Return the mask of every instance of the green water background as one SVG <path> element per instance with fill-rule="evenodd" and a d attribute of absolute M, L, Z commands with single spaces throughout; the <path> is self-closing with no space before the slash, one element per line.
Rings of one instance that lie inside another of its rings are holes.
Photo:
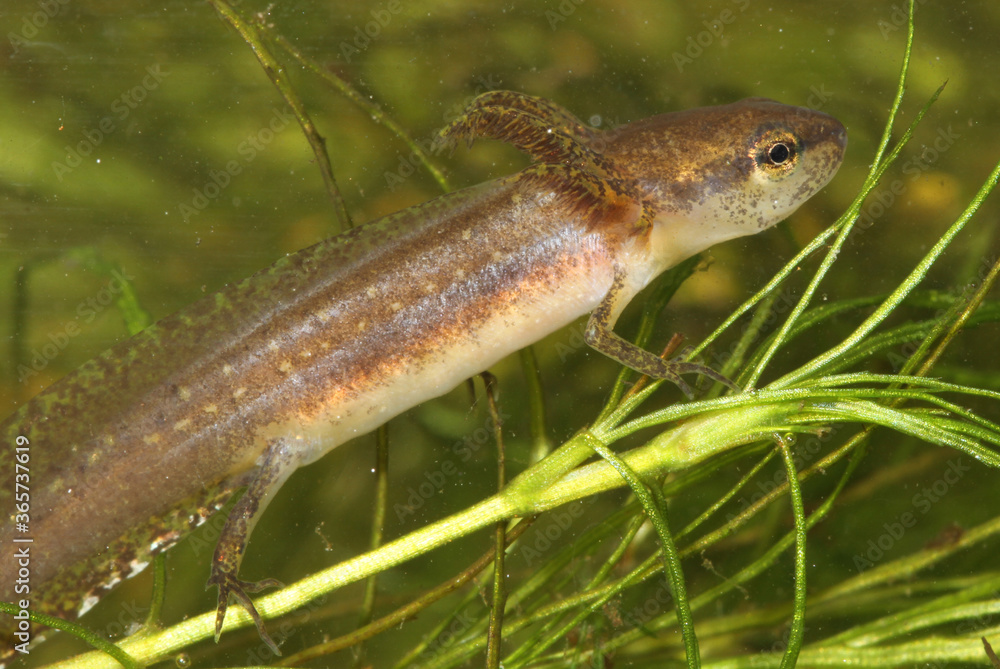
<path fill-rule="evenodd" d="M 105 301 L 114 285 L 64 254 L 87 245 L 132 277 L 143 306 L 157 319 L 338 229 L 306 140 L 245 43 L 206 4 L 53 0 L 5 3 L 0 16 L 0 248 L 0 413 L 4 413 L 126 335 L 119 314 Z M 564 0 L 559 2 L 289 2 L 268 14 L 278 32 L 362 91 L 420 140 L 427 141 L 473 94 L 503 87 L 551 98 L 593 125 L 611 127 L 653 114 L 758 95 L 821 109 L 844 121 L 851 137 L 847 158 L 836 180 L 777 230 L 716 248 L 708 271 L 698 273 L 675 299 L 659 325 L 656 346 L 677 330 L 697 340 L 756 288 L 802 244 L 839 214 L 862 182 L 895 88 L 905 33 L 904 3 L 737 1 L 699 2 Z M 891 290 L 965 205 L 1000 154 L 998 134 L 1000 4 L 980 1 L 918 3 L 917 30 L 904 124 L 945 79 L 946 90 L 866 213 L 872 224 L 849 245 L 821 297 L 838 299 Z M 361 440 L 296 475 L 254 535 L 244 574 L 288 581 L 364 549 L 371 484 L 371 440 Z M 461 391 L 413 411 L 394 423 L 391 507 L 398 510 L 448 458 L 460 472 L 410 513 L 390 511 L 390 536 L 483 498 L 493 483 L 492 444 L 482 437 L 486 417 Z M 410 165 L 408 149 L 346 100 L 284 58 L 298 91 L 325 140 L 350 214 L 360 223 L 440 194 L 432 178 Z M 579 345 L 579 325 L 539 345 L 553 440 L 564 438 L 593 418 L 614 377 L 616 365 Z M 997 254 L 997 203 L 989 202 L 943 265 L 932 272 L 930 287 L 951 290 L 969 281 Z M 211 539 L 179 547 L 172 555 L 167 617 L 211 608 L 213 593 L 202 593 Z M 887 519 L 910 504 L 910 495 L 941 472 L 948 454 L 889 439 L 881 466 L 922 458 L 899 495 L 883 484 L 872 493 Z M 482 142 L 440 159 L 456 188 L 518 170 L 526 160 L 504 145 Z M 436 583 L 486 547 L 481 534 L 459 549 L 418 560 L 382 577 L 386 606 L 402 591 Z M 520 371 L 513 361 L 498 365 L 513 470 L 526 462 L 529 439 Z M 945 364 L 979 383 L 997 385 L 996 327 L 966 334 Z M 971 483 L 949 497 L 908 541 L 918 547 L 953 519 L 968 525 L 988 511 Z M 25 350 L 44 359 L 29 375 L 19 374 L 8 351 L 16 276 L 30 267 Z M 831 567 L 846 569 L 871 532 L 858 520 L 844 519 L 823 536 Z M 349 629 L 359 590 L 349 589 L 330 608 L 326 629 Z M 112 625 L 126 601 L 143 601 L 150 583 L 145 575 L 130 583 L 105 615 Z M 376 644 L 373 658 L 392 656 L 395 648 Z M 243 2 L 240 12 L 264 11 L 265 3 Z M 596 503 L 611 509 L 625 498 L 619 494 Z M 422 630 L 418 622 L 399 633 L 411 639 Z M 627 335 L 634 320 L 630 310 L 619 329 Z M 513 572 L 531 570 L 514 556 Z"/>

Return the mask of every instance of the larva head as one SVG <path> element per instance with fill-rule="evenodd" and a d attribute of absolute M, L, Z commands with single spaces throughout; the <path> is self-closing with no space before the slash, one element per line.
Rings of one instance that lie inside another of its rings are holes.
<path fill-rule="evenodd" d="M 831 180 L 842 162 L 847 142 L 845 126 L 829 115 L 805 108 L 790 106 L 762 98 L 751 98 L 729 105 L 696 109 L 653 117 L 611 132 L 606 152 L 640 191 L 655 216 L 651 240 L 655 255 L 668 267 L 719 242 L 756 233 L 784 219 Z"/>

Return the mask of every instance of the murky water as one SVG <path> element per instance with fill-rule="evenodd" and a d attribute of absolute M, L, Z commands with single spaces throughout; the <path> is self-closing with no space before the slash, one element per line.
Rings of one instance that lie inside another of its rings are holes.
<path fill-rule="evenodd" d="M 141 305 L 156 319 L 339 229 L 312 153 L 293 115 L 245 43 L 206 3 L 130 3 L 128 8 L 95 0 L 40 0 L 5 4 L 0 17 L 0 318 L 0 410 L 3 414 L 126 334 L 114 302 L 122 288 L 115 276 L 89 270 L 80 254 L 108 261 L 134 283 Z M 503 87 L 551 98 L 595 126 L 610 127 L 657 113 L 758 95 L 821 109 L 843 120 L 850 132 L 849 155 L 837 179 L 781 229 L 716 249 L 711 270 L 696 275 L 669 308 L 658 343 L 677 330 L 697 340 L 845 207 L 864 177 L 895 89 L 905 34 L 904 3 L 725 0 L 706 2 L 571 0 L 504 2 L 284 2 L 266 16 L 274 31 L 361 91 L 423 144 L 476 93 Z M 865 228 L 848 247 L 824 294 L 832 300 L 890 290 L 962 209 L 1000 155 L 997 33 L 1000 29 L 1000 4 L 983 0 L 957 3 L 919 2 L 916 43 L 902 122 L 907 124 L 941 82 L 949 84 L 882 189 L 865 209 Z M 433 197 L 441 188 L 414 163 L 406 146 L 281 50 L 275 51 L 323 138 L 348 211 L 359 223 Z M 301 475 L 301 490 L 276 503 L 251 544 L 250 569 L 253 553 L 293 540 L 316 561 L 333 562 L 365 547 L 364 520 L 344 511 L 371 497 L 370 481 L 344 472 L 369 470 L 370 440 Z M 555 438 L 564 437 L 592 418 L 615 374 L 614 364 L 582 351 L 572 330 L 540 347 Z M 461 392 L 403 418 L 394 427 L 398 505 L 438 459 L 434 447 L 460 442 L 484 423 Z M 947 289 L 973 278 L 996 252 L 996 204 L 990 202 L 943 266 L 932 274 L 933 286 Z M 481 142 L 438 159 L 456 188 L 515 170 L 526 161 L 497 142 Z M 492 481 L 491 445 L 479 443 L 446 502 L 436 495 L 415 514 L 417 522 L 438 517 L 486 495 L 478 480 Z M 193 589 L 194 600 L 172 603 L 178 612 L 211 608 L 213 595 L 200 593 L 210 549 L 188 548 L 192 574 L 173 580 Z M 971 334 L 954 364 L 997 369 L 988 334 Z M 461 553 L 404 567 L 386 582 L 425 570 L 445 575 L 469 560 Z M 500 369 L 513 415 L 520 409 L 521 377 L 514 362 Z M 510 423 L 515 466 L 522 466 L 529 440 L 526 421 Z M 290 559 L 269 575 L 292 581 L 309 569 Z M 391 534 L 412 526 L 415 517 L 390 515 Z M 122 597 L 144 601 L 148 581 Z M 264 10 L 265 4 L 243 2 L 243 14 Z M 26 327 L 13 351 L 13 323 Z M 17 281 L 27 282 L 18 305 Z"/>

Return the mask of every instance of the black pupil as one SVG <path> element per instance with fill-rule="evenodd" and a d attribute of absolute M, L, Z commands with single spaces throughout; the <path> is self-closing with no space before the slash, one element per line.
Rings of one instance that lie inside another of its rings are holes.
<path fill-rule="evenodd" d="M 769 148 L 768 153 L 768 157 L 772 164 L 781 165 L 789 159 L 791 153 L 789 147 L 782 143 L 776 143 Z"/>

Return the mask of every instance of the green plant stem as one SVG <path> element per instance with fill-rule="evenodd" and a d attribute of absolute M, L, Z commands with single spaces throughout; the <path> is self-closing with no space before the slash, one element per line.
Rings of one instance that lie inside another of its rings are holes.
<path fill-rule="evenodd" d="M 749 375 L 748 386 L 754 387 L 773 357 L 784 344 L 788 336 L 814 296 L 819 286 L 837 260 L 859 217 L 861 207 L 864 201 L 877 185 L 879 180 L 889 166 L 895 162 L 903 146 L 907 144 L 915 129 L 940 94 L 943 85 L 933 95 L 921 110 L 888 157 L 883 163 L 876 163 L 860 192 L 851 205 L 835 226 L 838 232 L 837 236 L 803 294 L 774 338 Z M 870 319 L 871 325 L 865 334 L 881 321 Z M 903 79 L 908 61 L 908 54 L 904 61 Z M 906 293 L 900 293 L 899 302 L 905 297 Z M 915 283 L 910 286 L 910 290 L 915 287 Z M 859 336 L 857 342 L 864 338 Z M 888 301 L 881 306 L 886 307 Z M 891 309 L 898 305 L 894 303 Z"/>
<path fill-rule="evenodd" d="M 32 622 L 48 627 L 71 633 L 100 651 L 82 657 L 92 657 L 101 659 L 108 667 L 131 669 L 142 669 L 145 665 L 132 656 L 118 644 L 112 643 L 86 627 L 54 616 L 28 611 L 29 618 Z M 16 616 L 21 613 L 21 608 L 12 603 L 0 602 L 0 612 Z"/>
<path fill-rule="evenodd" d="M 552 645 L 558 643 L 583 623 L 585 619 L 615 595 L 617 591 L 606 587 L 601 588 L 608 575 L 628 548 L 644 521 L 642 516 L 634 515 L 634 509 L 626 507 L 607 520 L 605 524 L 590 529 L 576 544 L 589 547 L 597 543 L 596 539 L 604 535 L 606 526 L 617 527 L 623 522 L 628 522 L 628 528 L 613 552 L 594 576 L 584 591 L 603 590 L 603 594 L 590 599 L 590 605 L 565 621 L 558 613 L 548 616 L 537 616 L 538 621 L 548 618 L 547 622 L 537 629 L 532 640 L 513 651 L 505 658 L 505 666 L 513 668 L 520 667 L 533 662 Z M 558 570 L 564 570 L 579 553 L 567 546 L 553 559 L 539 569 L 518 591 L 514 603 L 524 599 L 523 591 L 545 590 Z M 530 624 L 537 618 L 529 613 L 513 624 Z"/>
<path fill-rule="evenodd" d="M 749 484 L 774 456 L 776 452 L 772 449 L 763 457 L 745 474 L 741 478 L 739 482 L 735 485 L 721 498 L 714 503 L 695 519 L 675 535 L 678 539 L 692 532 L 737 495 L 745 486 Z"/>
<path fill-rule="evenodd" d="M 636 345 L 643 348 L 647 347 L 655 331 L 656 321 L 670 300 L 682 284 L 694 271 L 700 261 L 700 256 L 695 256 L 684 261 L 664 274 L 655 281 L 649 297 L 645 300 L 637 334 L 633 340 Z M 626 367 L 621 367 L 604 407 L 594 422 L 600 423 L 622 407 L 621 399 L 625 395 L 628 380 L 638 373 Z M 661 382 L 655 382 L 655 387 L 659 386 Z M 633 408 L 636 404 L 630 404 Z"/>
<path fill-rule="evenodd" d="M 741 316 L 775 290 L 794 272 L 800 267 L 803 261 L 824 246 L 829 238 L 838 233 L 838 238 L 804 294 L 761 359 L 746 378 L 750 388 L 755 385 L 766 365 L 777 350 L 809 302 L 819 283 L 829 270 L 851 228 L 856 221 L 865 198 L 872 192 L 885 172 L 894 162 L 931 104 L 938 98 L 943 86 L 935 92 L 889 155 L 883 159 L 891 137 L 896 115 L 901 104 L 912 50 L 913 36 L 912 12 L 914 7 L 913 0 L 910 0 L 910 18 L 906 43 L 895 100 L 891 106 L 888 119 L 870 171 L 856 198 L 836 223 L 818 235 L 790 261 L 760 290 L 736 310 L 707 338 L 695 348 L 695 355 L 713 342 Z"/>
<path fill-rule="evenodd" d="M 975 213 L 1000 179 L 1000 163 L 997 163 L 986 180 L 962 215 L 956 220 L 888 299 L 850 335 L 836 346 L 774 382 L 771 387 L 778 388 L 788 387 L 805 378 L 814 375 L 825 366 L 850 350 L 866 337 L 871 331 L 899 306 L 902 301 L 926 275 L 931 266 L 940 256 Z"/>
<path fill-rule="evenodd" d="M 804 650 L 799 656 L 799 666 L 815 669 L 836 669 L 844 667 L 864 667 L 868 669 L 889 669 L 902 666 L 922 666 L 931 665 L 942 666 L 953 663 L 982 663 L 983 649 L 977 638 L 973 644 L 968 641 L 931 638 L 907 643 L 860 649 L 840 647 L 828 649 Z M 764 654 L 746 658 L 735 658 L 713 663 L 705 667 L 713 669 L 767 669 L 779 667 L 779 657 Z"/>
<path fill-rule="evenodd" d="M 676 613 L 681 629 L 687 664 L 690 669 L 698 669 L 701 665 L 700 654 L 681 564 L 677 549 L 665 516 L 665 502 L 659 492 L 658 486 L 647 486 L 625 462 L 603 444 L 594 444 L 595 451 L 614 468 L 628 484 L 639 501 L 657 532 L 660 539 L 664 573 L 668 575 Z"/>
<path fill-rule="evenodd" d="M 118 266 L 104 259 L 97 248 L 86 245 L 71 248 L 59 254 L 43 254 L 26 261 L 17 268 L 14 279 L 14 296 L 11 309 L 12 333 L 10 339 L 10 353 L 13 369 L 30 368 L 25 342 L 30 328 L 28 303 L 30 281 L 39 268 L 56 261 L 62 261 L 116 281 L 117 288 L 114 300 L 116 309 L 122 317 L 127 333 L 132 336 L 152 324 L 152 317 L 141 305 L 134 286 Z M 26 391 L 26 385 L 20 384 L 19 388 Z"/>
<path fill-rule="evenodd" d="M 265 73 L 291 108 L 315 156 L 325 187 L 333 205 L 335 214 L 343 231 L 350 228 L 353 224 L 336 181 L 331 165 L 325 142 L 312 121 L 301 99 L 288 78 L 286 69 L 278 62 L 264 41 L 257 26 L 253 23 L 245 20 L 224 0 L 208 0 L 224 20 L 234 27 L 251 48 Z"/>
<path fill-rule="evenodd" d="M 153 575 L 153 588 L 150 600 L 150 606 L 144 624 L 144 631 L 150 631 L 161 627 L 162 609 L 166 593 L 166 582 L 167 578 L 166 565 L 166 555 L 161 553 L 155 556 L 152 563 Z"/>
<path fill-rule="evenodd" d="M 916 373 L 919 377 L 927 374 L 940 358 L 944 351 L 982 304 L 986 296 L 992 288 L 1000 272 L 1000 259 L 997 259 L 984 279 L 957 317 L 953 321 L 937 347 L 927 358 Z"/>
<path fill-rule="evenodd" d="M 1000 588 L 1000 577 L 994 577 L 970 587 L 930 600 L 861 625 L 822 640 L 823 646 L 848 645 L 855 647 L 872 646 L 899 637 L 905 637 L 915 631 L 963 619 L 992 614 L 1000 612 L 1000 600 L 981 602 L 974 599 L 994 595 Z"/>
<path fill-rule="evenodd" d="M 388 499 L 389 438 L 387 425 L 381 425 L 375 434 L 376 450 L 376 461 L 374 469 L 376 477 L 374 500 L 374 507 L 372 515 L 369 545 L 369 550 L 375 550 L 382 544 Z M 364 595 L 362 600 L 357 625 L 359 629 L 369 626 L 373 618 L 377 588 L 378 574 L 372 574 L 366 579 Z M 363 647 L 359 647 L 354 660 L 354 665 L 359 666 L 364 660 Z"/>
<path fill-rule="evenodd" d="M 544 395 L 541 376 L 533 346 L 529 346 L 519 350 L 519 357 L 526 384 L 526 388 L 530 415 L 530 426 L 532 439 L 531 462 L 538 462 L 552 450 L 552 442 L 549 437 L 546 419 Z"/>
<path fill-rule="evenodd" d="M 781 435 L 775 435 L 784 462 L 795 524 L 795 577 L 793 615 L 789 638 L 781 663 L 781 669 L 791 669 L 795 667 L 804 637 L 806 602 L 807 597 L 806 556 L 807 525 L 799 478 L 787 439 Z"/>
<path fill-rule="evenodd" d="M 311 71 L 322 79 L 364 111 L 376 123 L 383 126 L 403 141 L 434 179 L 445 193 L 450 192 L 452 188 L 443 172 L 433 161 L 428 153 L 394 120 L 347 82 L 303 53 L 284 37 L 273 33 L 265 25 L 260 30 L 266 31 L 277 44 L 283 48 L 304 67 Z"/>
<path fill-rule="evenodd" d="M 741 368 L 751 346 L 760 335 L 767 320 L 771 315 L 774 304 L 781 293 L 776 285 L 774 290 L 762 297 L 749 325 L 741 336 L 728 359 L 720 371 L 723 375 L 728 377 L 737 373 Z M 742 385 L 746 385 L 745 381 Z"/>
<path fill-rule="evenodd" d="M 755 578 L 775 563 L 794 541 L 794 532 L 782 537 L 755 561 L 717 586 L 695 597 L 691 603 L 692 610 L 696 611 L 718 600 L 719 598 Z M 806 523 L 807 530 L 827 516 L 837 498 L 861 460 L 856 450 L 833 491 L 809 517 Z M 649 633 L 647 629 L 634 629 L 615 638 L 607 647 L 611 650 L 623 647 Z M 673 623 L 673 617 L 668 614 L 648 623 L 652 628 L 659 629 Z M 766 656 L 770 666 L 778 666 L 780 659 L 776 656 Z M 646 569 L 642 581 L 656 574 L 656 570 Z M 681 552 L 682 556 L 693 553 L 695 548 L 691 546 Z M 705 666 L 717 666 L 713 663 Z"/>
<path fill-rule="evenodd" d="M 506 534 L 506 520 L 501 520 L 496 523 L 494 539 L 495 553 L 493 568 L 493 583 L 489 622 L 487 634 L 487 650 L 486 665 L 487 669 L 499 669 L 505 606 L 507 601 L 505 558 Z M 506 475 L 505 454 L 501 419 L 496 396 L 496 378 L 487 371 L 481 375 L 484 381 L 488 408 L 493 425 L 497 452 L 497 484 L 498 494 L 502 493 L 506 485 Z"/>
<path fill-rule="evenodd" d="M 266 620 L 290 612 L 320 595 L 401 563 L 476 530 L 512 517 L 530 515 L 607 490 L 621 487 L 624 483 L 617 471 L 605 462 L 598 462 L 543 480 L 537 475 L 537 471 L 556 474 L 544 465 L 553 458 L 548 458 L 514 480 L 503 492 L 460 513 L 432 524 L 372 551 L 310 576 L 290 586 L 256 601 L 258 611 Z M 798 401 L 742 408 L 700 419 L 692 419 L 676 430 L 673 439 L 662 435 L 648 445 L 625 454 L 622 459 L 641 476 L 654 476 L 698 462 L 733 443 L 744 443 L 754 434 L 768 433 L 802 408 Z M 122 647 L 142 661 L 155 662 L 192 643 L 213 636 L 215 615 L 213 611 L 186 620 L 168 629 L 139 639 L 131 638 L 122 642 Z M 92 653 L 75 659 L 63 666 L 88 667 L 112 666 L 107 656 Z M 225 630 L 233 630 L 253 623 L 242 608 L 234 608 L 226 618 Z M 590 437 L 585 433 L 573 439 L 567 452 L 590 448 Z"/>
<path fill-rule="evenodd" d="M 728 404 L 726 411 L 708 411 L 656 436 L 645 445 L 623 454 L 620 458 L 641 477 L 657 477 L 666 472 L 686 468 L 733 446 L 750 442 L 777 431 L 801 431 L 803 423 L 824 424 L 844 421 L 878 423 L 941 445 L 953 446 L 983 459 L 978 442 L 928 421 L 926 414 L 912 414 L 879 406 L 870 401 L 848 400 L 831 390 L 795 391 L 760 391 L 753 397 L 729 397 L 695 404 L 718 406 Z M 551 466 L 548 458 L 513 480 L 503 492 L 458 514 L 432 524 L 372 551 L 310 576 L 286 588 L 257 600 L 257 609 L 266 620 L 292 611 L 314 598 L 408 560 L 469 533 L 505 519 L 533 514 L 624 485 L 620 473 L 604 461 L 561 471 Z M 122 648 L 145 663 L 158 660 L 193 642 L 213 636 L 214 611 L 184 621 L 169 629 L 138 639 L 123 640 Z M 563 464 L 575 460 L 564 456 L 593 448 L 593 440 L 610 443 L 608 437 L 617 431 L 604 424 L 576 437 L 552 455 L 564 454 Z M 91 667 L 110 666 L 108 656 L 89 654 L 65 666 Z M 251 624 L 251 619 L 238 607 L 226 620 L 227 631 Z"/>
<path fill-rule="evenodd" d="M 495 547 L 492 547 L 472 564 L 461 572 L 413 601 L 353 632 L 312 647 L 298 653 L 284 657 L 278 662 L 279 666 L 297 666 L 310 660 L 332 654 L 343 649 L 350 648 L 385 631 L 401 625 L 446 596 L 464 587 L 493 562 Z M 522 536 L 531 527 L 531 522 L 522 521 L 506 534 L 508 546 Z"/>

